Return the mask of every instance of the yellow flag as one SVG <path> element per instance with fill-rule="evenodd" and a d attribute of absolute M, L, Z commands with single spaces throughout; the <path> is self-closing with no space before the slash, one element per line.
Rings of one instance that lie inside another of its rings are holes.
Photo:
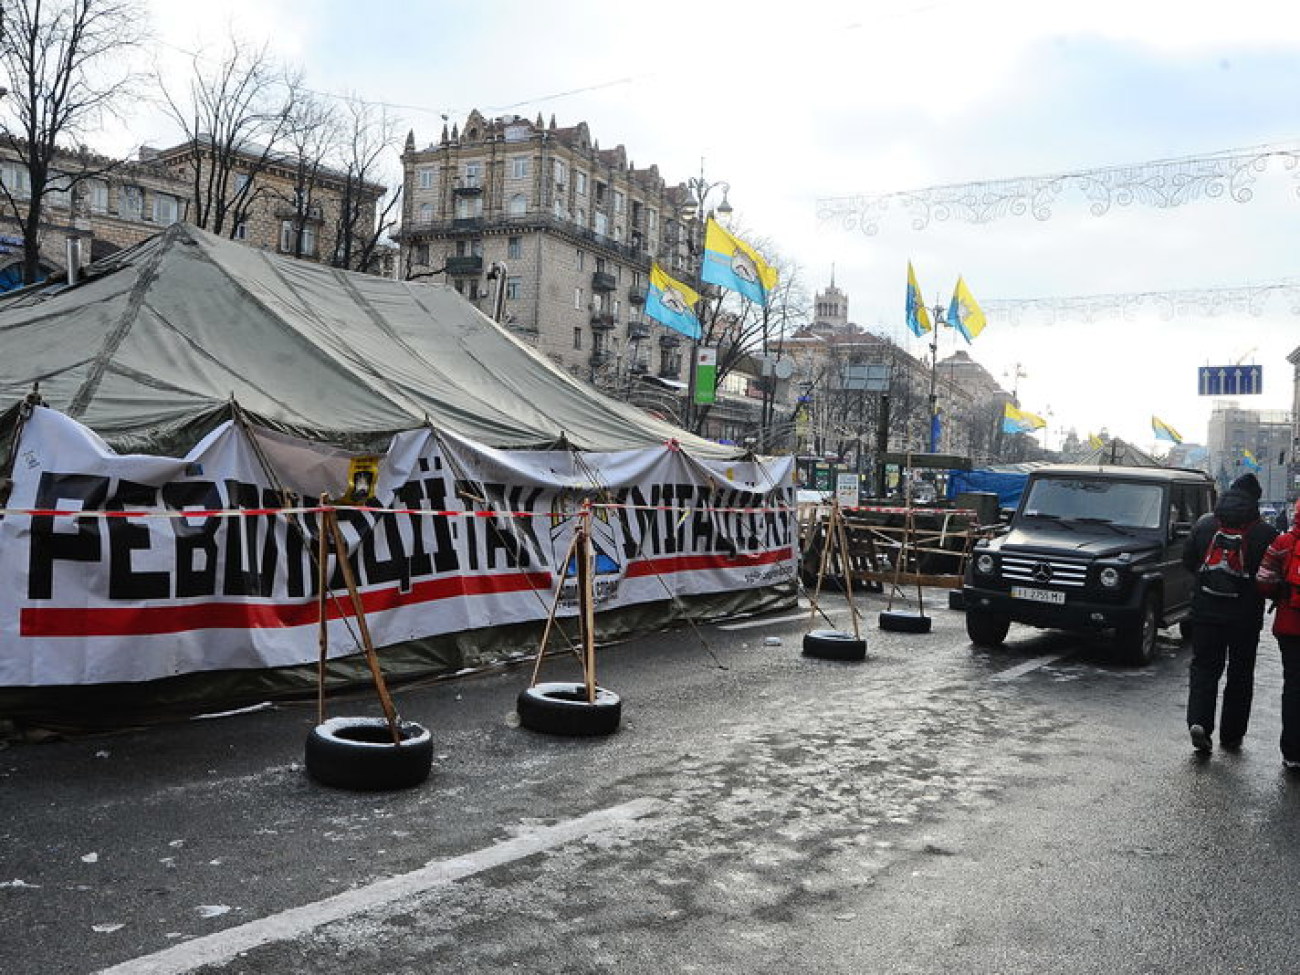
<path fill-rule="evenodd" d="M 948 311 L 948 323 L 957 328 L 969 343 L 982 332 L 986 324 L 985 315 L 971 293 L 963 278 L 959 276 Z"/>

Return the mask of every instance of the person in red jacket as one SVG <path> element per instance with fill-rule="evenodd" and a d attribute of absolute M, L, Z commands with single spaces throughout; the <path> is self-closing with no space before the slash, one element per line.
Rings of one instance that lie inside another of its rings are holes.
<path fill-rule="evenodd" d="M 1292 592 L 1296 587 L 1287 581 L 1289 561 L 1294 557 L 1300 559 L 1300 500 L 1297 500 L 1289 531 L 1278 535 L 1267 549 L 1256 577 L 1256 585 L 1261 594 L 1274 600 L 1275 612 L 1272 630 L 1280 649 L 1283 668 L 1283 687 L 1281 711 L 1282 727 L 1280 746 L 1286 768 L 1300 773 L 1300 599 L 1292 599 Z"/>

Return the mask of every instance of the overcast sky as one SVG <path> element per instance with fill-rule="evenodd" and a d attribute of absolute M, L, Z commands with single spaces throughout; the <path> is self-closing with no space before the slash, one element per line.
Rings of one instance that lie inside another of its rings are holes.
<path fill-rule="evenodd" d="M 1296 262 L 1300 172 L 1277 159 L 1256 175 L 1249 203 L 1213 198 L 1166 210 L 1138 203 L 1093 217 L 1081 192 L 1058 198 L 1049 220 L 1013 215 L 981 225 L 949 219 L 916 231 L 903 210 L 887 211 L 875 236 L 819 219 L 816 201 L 1089 169 L 1264 146 L 1300 153 L 1300 17 L 1293 0 L 1022 2 L 1018 0 L 910 0 L 789 4 L 661 2 L 651 4 L 518 0 L 481 3 L 373 0 L 363 5 L 339 0 L 151 0 L 159 61 L 182 64 L 179 51 L 218 50 L 228 33 L 261 41 L 304 69 L 312 89 L 388 103 L 424 146 L 437 139 L 445 116 L 462 123 L 469 110 L 587 123 L 603 149 L 623 144 L 637 166 L 656 164 L 671 183 L 700 174 L 730 183 L 736 222 L 800 266 L 810 292 L 834 279 L 849 296 L 851 320 L 929 354 L 902 326 L 906 265 L 912 259 L 928 301 L 946 304 L 959 273 L 980 302 L 1300 283 Z M 1290 409 L 1291 369 L 1284 356 L 1300 344 L 1300 308 L 1276 296 L 1261 303 L 1262 314 L 1136 315 L 1087 323 L 991 314 L 988 329 L 969 346 L 951 330 L 941 330 L 939 356 L 964 348 L 1009 388 L 1018 363 L 1021 406 L 1050 417 L 1049 446 L 1070 426 L 1083 435 L 1102 429 L 1150 448 L 1153 412 L 1194 441 L 1204 441 L 1212 401 L 1196 395 L 1197 366 L 1242 361 L 1263 365 L 1265 394 L 1239 400 L 1244 407 Z M 174 127 L 142 107 L 129 129 L 104 136 L 104 150 L 120 152 L 179 138 Z"/>

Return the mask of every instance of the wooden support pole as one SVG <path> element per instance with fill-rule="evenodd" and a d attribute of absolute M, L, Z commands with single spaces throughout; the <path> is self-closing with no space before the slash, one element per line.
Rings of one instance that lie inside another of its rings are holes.
<path fill-rule="evenodd" d="M 389 695 L 366 621 L 364 607 L 357 586 L 335 511 L 330 508 L 325 514 L 334 543 L 335 553 L 344 577 L 362 640 L 363 648 L 390 731 L 395 745 L 400 745 L 401 739 L 395 708 Z"/>
<path fill-rule="evenodd" d="M 328 596 L 328 534 L 326 529 L 325 512 L 323 510 L 317 514 L 317 563 L 319 646 L 318 669 L 318 724 L 323 724 L 325 720 L 325 676 L 328 651 L 328 631 L 327 618 Z M 322 493 L 319 498 L 320 507 L 324 509 L 328 502 L 328 496 Z"/>

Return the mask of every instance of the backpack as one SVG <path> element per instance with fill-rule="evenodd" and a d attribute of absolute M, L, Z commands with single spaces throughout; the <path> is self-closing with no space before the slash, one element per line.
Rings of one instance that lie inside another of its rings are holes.
<path fill-rule="evenodd" d="M 1220 522 L 1216 522 L 1216 531 L 1211 539 L 1198 572 L 1198 581 L 1201 591 L 1213 597 L 1232 599 L 1239 598 L 1246 590 L 1250 581 L 1245 565 L 1246 534 L 1253 525 L 1235 528 L 1226 527 Z"/>

